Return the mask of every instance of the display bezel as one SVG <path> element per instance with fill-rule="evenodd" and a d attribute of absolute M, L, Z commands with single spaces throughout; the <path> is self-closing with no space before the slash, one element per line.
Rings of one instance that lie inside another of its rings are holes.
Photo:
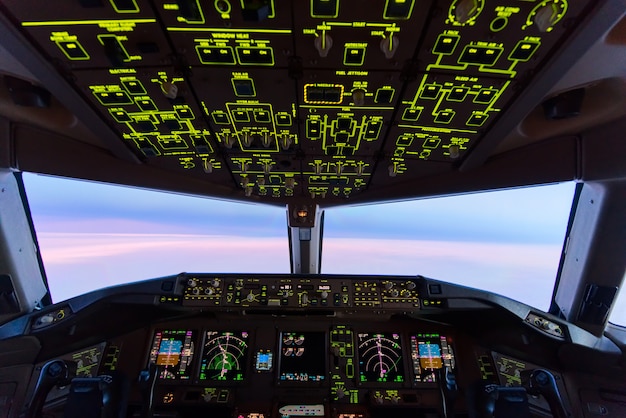
<path fill-rule="evenodd" d="M 295 386 L 300 387 L 304 386 L 311 387 L 316 387 L 328 385 L 329 377 L 329 368 L 328 364 L 329 360 L 329 333 L 327 329 L 321 330 L 304 330 L 296 328 L 297 330 L 289 329 L 279 330 L 277 334 L 278 342 L 278 348 L 274 356 L 276 384 L 282 386 Z M 283 372 L 283 368 L 285 364 L 283 353 L 283 347 L 285 347 L 283 335 L 292 333 L 297 334 L 319 334 L 321 337 L 323 346 L 321 350 L 323 362 L 323 379 L 317 380 L 308 380 L 304 381 L 300 380 L 281 380 L 281 376 Z"/>

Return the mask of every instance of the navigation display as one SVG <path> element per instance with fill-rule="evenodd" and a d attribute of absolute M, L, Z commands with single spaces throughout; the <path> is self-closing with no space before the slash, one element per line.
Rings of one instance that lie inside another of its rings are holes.
<path fill-rule="evenodd" d="M 249 334 L 245 331 L 236 332 L 224 331 L 219 332 L 215 331 L 206 331 L 205 336 L 205 340 L 200 365 L 199 380 L 222 381 L 241 381 L 245 378 Z"/>
<path fill-rule="evenodd" d="M 167 380 L 189 380 L 191 377 L 191 363 L 193 359 L 194 351 L 194 342 L 195 332 L 188 330 L 157 330 L 154 336 L 150 353 L 150 362 L 159 366 L 159 378 Z"/>
<path fill-rule="evenodd" d="M 455 358 L 451 347 L 447 338 L 438 334 L 417 334 L 411 336 L 410 340 L 411 350 L 411 356 L 413 365 L 414 377 L 414 382 L 438 382 L 438 370 L 444 367 L 448 367 L 452 369 L 455 367 Z"/>
<path fill-rule="evenodd" d="M 404 382 L 404 376 L 403 355 L 400 335 L 396 333 L 358 333 L 358 340 L 359 370 L 359 380 L 361 383 L 376 382 L 394 382 L 399 383 Z"/>
<path fill-rule="evenodd" d="M 279 382 L 320 382 L 325 379 L 326 371 L 326 338 L 324 332 L 281 332 L 280 347 Z"/>

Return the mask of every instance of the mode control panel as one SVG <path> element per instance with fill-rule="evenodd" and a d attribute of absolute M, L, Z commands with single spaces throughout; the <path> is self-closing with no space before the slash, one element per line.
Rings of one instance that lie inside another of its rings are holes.
<path fill-rule="evenodd" d="M 325 277 L 262 276 L 247 275 L 184 275 L 179 278 L 184 288 L 183 295 L 183 306 L 210 306 L 256 308 L 350 308 L 415 309 L 420 307 L 417 283 L 404 277 L 400 278 L 386 277 L 367 279 L 359 278 Z"/>

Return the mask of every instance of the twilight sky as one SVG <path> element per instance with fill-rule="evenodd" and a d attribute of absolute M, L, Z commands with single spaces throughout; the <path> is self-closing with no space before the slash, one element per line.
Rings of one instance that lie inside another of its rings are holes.
<path fill-rule="evenodd" d="M 26 174 L 24 179 L 44 262 L 54 301 L 59 301 L 95 289 L 116 284 L 187 272 L 287 273 L 289 267 L 285 209 L 207 199 Z M 544 309 L 549 306 L 574 188 L 573 183 L 550 186 L 389 204 L 330 209 L 326 211 L 322 273 L 398 274 L 421 275 L 474 287 L 484 288 Z"/>

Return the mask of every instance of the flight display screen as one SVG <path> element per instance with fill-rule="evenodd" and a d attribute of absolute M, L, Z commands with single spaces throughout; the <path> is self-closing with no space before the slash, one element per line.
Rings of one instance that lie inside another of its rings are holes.
<path fill-rule="evenodd" d="M 358 333 L 358 340 L 359 370 L 359 380 L 361 383 L 386 382 L 392 382 L 399 383 L 404 382 L 404 377 L 403 354 L 400 335 L 396 333 Z"/>
<path fill-rule="evenodd" d="M 190 330 L 157 330 L 154 335 L 150 353 L 150 362 L 156 364 L 159 368 L 159 378 L 166 380 L 189 380 L 191 377 L 191 365 L 194 354 L 194 342 L 195 332 Z"/>
<path fill-rule="evenodd" d="M 280 345 L 279 382 L 321 382 L 325 379 L 326 373 L 326 364 L 325 360 L 326 356 L 320 353 L 326 353 L 326 332 L 281 332 Z"/>
<path fill-rule="evenodd" d="M 438 381 L 438 374 L 437 370 L 447 367 L 453 369 L 455 366 L 455 360 L 452 348 L 447 338 L 438 334 L 417 334 L 410 337 L 411 353 L 415 382 L 431 382 L 433 383 Z"/>
<path fill-rule="evenodd" d="M 200 365 L 199 380 L 220 381 L 241 381 L 245 378 L 249 335 L 247 331 L 234 332 L 228 331 L 205 331 L 205 338 Z"/>

